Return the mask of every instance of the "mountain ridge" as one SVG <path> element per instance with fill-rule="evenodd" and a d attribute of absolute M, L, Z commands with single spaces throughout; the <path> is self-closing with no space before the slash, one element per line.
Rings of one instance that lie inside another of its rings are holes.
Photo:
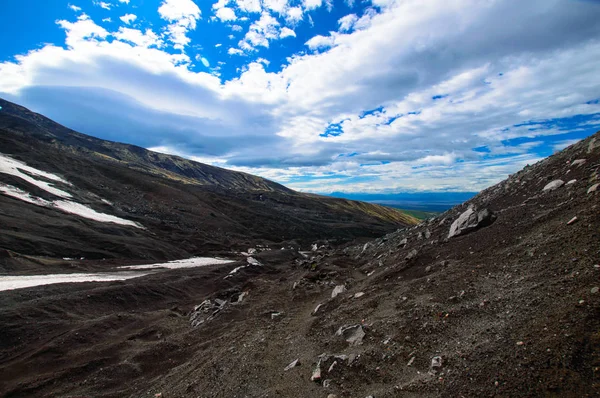
<path fill-rule="evenodd" d="M 65 179 L 69 184 L 53 181 L 70 192 L 72 199 L 96 212 L 107 213 L 142 225 L 144 230 L 132 231 L 127 227 L 84 220 L 68 214 L 57 214 L 56 197 L 18 177 L 0 173 L 0 183 L 33 195 L 49 204 L 43 209 L 0 194 L 0 201 L 6 210 L 0 219 L 7 228 L 0 236 L 0 247 L 24 254 L 63 257 L 110 258 L 162 260 L 184 258 L 200 253 L 226 252 L 234 248 L 242 250 L 251 243 L 309 245 L 313 240 L 326 239 L 342 242 L 362 236 L 373 236 L 419 222 L 416 218 L 396 210 L 376 205 L 297 192 L 269 180 L 192 161 L 177 156 L 161 154 L 135 146 L 102 140 L 73 131 L 22 107 L 0 99 L 0 145 L 3 153 L 36 170 L 52 173 Z"/>

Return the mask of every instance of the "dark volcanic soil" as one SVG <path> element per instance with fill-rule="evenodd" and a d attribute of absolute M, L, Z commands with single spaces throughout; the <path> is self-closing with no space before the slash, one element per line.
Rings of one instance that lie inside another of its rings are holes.
<path fill-rule="evenodd" d="M 584 397 L 600 396 L 600 272 L 599 191 L 587 193 L 589 188 L 600 181 L 600 135 L 591 138 L 522 171 L 464 204 L 416 227 L 404 229 L 369 243 L 317 252 L 307 259 L 292 250 L 265 251 L 255 256 L 265 265 L 245 267 L 229 279 L 224 277 L 240 264 L 172 271 L 129 281 L 106 284 L 55 285 L 0 293 L 0 393 L 5 396 L 208 397 L 352 397 L 514 397 L 537 396 Z M 465 235 L 447 239 L 451 224 L 469 205 L 496 213 L 496 222 Z M 227 303 L 214 317 L 193 329 L 188 314 L 204 300 L 226 299 Z M 359 344 L 351 345 L 335 333 L 343 325 L 360 325 L 365 334 Z M 575 182 L 544 193 L 544 186 L 555 179 Z M 320 356 L 321 380 L 310 381 Z M 344 285 L 348 290 L 331 299 L 335 285 Z M 300 366 L 283 369 L 298 358 Z M 572 164 L 576 159 L 585 159 L 585 164 Z M 311 314 L 318 304 L 323 304 L 315 315 Z M 241 292 L 249 293 L 238 302 Z"/>

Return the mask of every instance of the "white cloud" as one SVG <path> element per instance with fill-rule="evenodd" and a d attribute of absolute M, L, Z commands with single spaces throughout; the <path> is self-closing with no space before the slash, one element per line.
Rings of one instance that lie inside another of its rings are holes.
<path fill-rule="evenodd" d="M 233 31 L 239 32 L 243 30 L 243 28 L 239 25 L 233 25 L 232 28 Z"/>
<path fill-rule="evenodd" d="M 218 48 L 222 46 L 222 44 L 220 43 L 218 43 L 214 45 L 216 46 L 214 47 Z"/>
<path fill-rule="evenodd" d="M 260 46 L 265 47 L 269 47 L 269 40 L 279 39 L 279 22 L 266 11 L 261 14 L 261 18 L 253 23 L 251 25 L 243 40 L 242 39 L 239 43 L 240 48 L 244 50 L 252 50 L 256 47 Z"/>
<path fill-rule="evenodd" d="M 103 17 L 102 22 L 108 22 L 108 23 L 112 22 L 112 19 L 109 17 L 105 18 L 104 19 Z"/>
<path fill-rule="evenodd" d="M 291 24 L 295 25 L 300 22 L 303 18 L 303 11 L 301 7 L 291 7 L 287 9 L 286 21 Z"/>
<path fill-rule="evenodd" d="M 286 27 L 282 27 L 279 36 L 281 39 L 289 37 L 296 37 L 296 33 L 293 30 Z"/>
<path fill-rule="evenodd" d="M 245 55 L 245 54 L 242 50 L 235 48 L 229 48 L 228 50 L 228 54 L 231 55 Z"/>
<path fill-rule="evenodd" d="M 302 0 L 302 2 L 303 8 L 309 11 L 321 7 L 322 3 L 322 0 Z"/>
<path fill-rule="evenodd" d="M 217 18 L 224 22 L 227 21 L 235 21 L 237 18 L 235 13 L 232 8 L 227 7 L 229 0 L 220 0 L 211 7 L 215 10 L 215 14 Z"/>
<path fill-rule="evenodd" d="M 99 2 L 95 0 L 94 3 L 94 4 L 99 6 L 104 9 L 109 10 L 110 10 L 113 5 L 110 3 L 105 2 L 101 1 Z"/>
<path fill-rule="evenodd" d="M 335 36 L 327 36 L 317 35 L 308 40 L 305 44 L 312 50 L 318 50 L 327 49 L 334 46 L 335 42 Z"/>
<path fill-rule="evenodd" d="M 265 8 L 281 15 L 284 15 L 288 7 L 288 0 L 263 0 L 263 4 Z"/>
<path fill-rule="evenodd" d="M 234 0 L 237 5 L 237 6 L 242 12 L 253 13 L 258 13 L 262 12 L 261 1 L 259 0 Z"/>
<path fill-rule="evenodd" d="M 137 19 L 137 16 L 133 14 L 126 14 L 122 16 L 119 19 L 124 22 L 124 23 L 129 25 Z"/>
<path fill-rule="evenodd" d="M 135 44 L 135 45 L 147 48 L 153 46 L 161 47 L 165 44 L 160 39 L 151 29 L 147 29 L 144 33 L 140 30 L 120 27 L 118 32 L 113 34 L 117 39 Z"/>
<path fill-rule="evenodd" d="M 356 22 L 358 21 L 358 17 L 354 14 L 350 14 L 343 17 L 338 20 L 339 30 L 339 31 L 343 32 L 347 32 L 351 30 Z"/>
<path fill-rule="evenodd" d="M 117 0 L 121 3 L 129 4 L 130 0 Z"/>
<path fill-rule="evenodd" d="M 82 8 L 75 5 L 69 4 L 68 7 L 72 10 L 76 12 L 78 12 L 82 10 Z"/>
<path fill-rule="evenodd" d="M 234 11 L 232 8 L 224 7 L 219 9 L 218 9 L 215 14 L 221 21 L 234 21 L 237 19 Z"/>
<path fill-rule="evenodd" d="M 167 28 L 168 35 L 175 48 L 182 49 L 189 44 L 190 40 L 187 36 L 187 31 L 195 29 L 197 20 L 200 19 L 201 12 L 197 5 L 191 0 L 163 0 L 158 10 L 161 18 L 172 23 Z"/>

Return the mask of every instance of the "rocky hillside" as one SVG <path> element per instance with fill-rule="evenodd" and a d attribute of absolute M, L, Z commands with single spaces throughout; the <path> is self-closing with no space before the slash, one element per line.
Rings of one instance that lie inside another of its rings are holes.
<path fill-rule="evenodd" d="M 376 205 L 295 192 L 281 185 L 259 177 L 214 167 L 173 156 L 156 153 L 135 146 L 101 140 L 72 131 L 38 114 L 6 101 L 0 100 L 0 223 L 3 227 L 0 236 L 0 248 L 24 254 L 98 259 L 109 258 L 162 260 L 189 257 L 196 254 L 240 249 L 252 244 L 305 245 L 317 239 L 327 239 L 331 242 L 342 242 L 359 237 L 374 237 L 417 222 L 415 218 L 400 211 Z"/>
<path fill-rule="evenodd" d="M 479 397 L 483 396 L 518 397 L 544 396 L 577 397 L 600 396 L 600 258 L 599 234 L 600 133 L 537 164 L 528 167 L 462 205 L 416 226 L 402 229 L 368 242 L 337 249 L 320 248 L 309 254 L 258 247 L 248 251 L 253 260 L 241 256 L 236 264 L 167 272 L 110 284 L 57 285 L 0 293 L 0 393 L 7 396 L 208 397 Z"/>

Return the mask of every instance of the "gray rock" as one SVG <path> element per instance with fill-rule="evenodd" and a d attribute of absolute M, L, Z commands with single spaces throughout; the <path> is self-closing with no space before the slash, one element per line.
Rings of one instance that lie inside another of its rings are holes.
<path fill-rule="evenodd" d="M 414 355 L 409 361 L 407 364 L 407 366 L 411 366 L 415 360 L 416 358 Z"/>
<path fill-rule="evenodd" d="M 359 292 L 355 293 L 353 297 L 356 299 L 361 297 L 365 295 L 365 293 L 363 292 Z"/>
<path fill-rule="evenodd" d="M 593 185 L 588 189 L 587 194 L 589 194 L 597 191 L 600 186 L 600 184 L 595 184 Z"/>
<path fill-rule="evenodd" d="M 331 297 L 331 298 L 335 298 L 336 297 L 340 294 L 345 292 L 346 290 L 346 289 L 345 285 L 337 285 L 332 292 Z"/>
<path fill-rule="evenodd" d="M 575 183 L 576 183 L 576 181 L 578 180 L 574 179 L 569 181 L 564 185 L 571 185 Z"/>
<path fill-rule="evenodd" d="M 592 294 L 597 294 L 600 290 L 600 288 L 598 287 L 594 287 L 590 290 Z"/>
<path fill-rule="evenodd" d="M 563 186 L 565 182 L 559 179 L 557 180 L 555 180 L 547 184 L 543 189 L 543 191 L 551 191 L 559 188 Z"/>
<path fill-rule="evenodd" d="M 262 265 L 259 261 L 252 257 L 248 257 L 247 259 L 247 263 L 254 266 L 262 266 Z"/>
<path fill-rule="evenodd" d="M 593 138 L 592 138 L 588 146 L 587 154 L 588 153 L 592 153 L 596 148 L 600 147 L 600 143 L 595 137 Z"/>
<path fill-rule="evenodd" d="M 362 344 L 362 341 L 365 335 L 365 333 L 361 325 L 354 325 L 344 326 L 340 327 L 336 333 L 337 336 L 341 336 L 352 346 L 358 345 Z"/>
<path fill-rule="evenodd" d="M 405 258 L 406 260 L 410 260 L 414 258 L 418 255 L 418 251 L 415 249 L 414 249 L 410 251 Z"/>
<path fill-rule="evenodd" d="M 313 371 L 311 377 L 311 381 L 320 381 L 321 379 L 321 369 L 320 367 L 321 363 L 321 359 L 319 359 L 316 366 Z"/>
<path fill-rule="evenodd" d="M 568 220 L 567 225 L 571 225 L 578 221 L 578 219 L 576 216 L 574 217 L 569 221 Z"/>
<path fill-rule="evenodd" d="M 299 359 L 296 359 L 289 364 L 285 369 L 284 367 L 284 371 L 287 371 L 299 365 Z"/>
<path fill-rule="evenodd" d="M 245 297 L 249 294 L 247 291 L 245 291 L 241 293 L 238 297 L 237 301 L 238 303 L 243 301 Z"/>
<path fill-rule="evenodd" d="M 485 208 L 477 212 L 474 208 L 470 207 L 457 218 L 452 224 L 449 233 L 448 238 L 466 234 L 482 227 L 490 225 L 495 221 L 496 217 L 489 209 Z"/>
<path fill-rule="evenodd" d="M 431 365 L 432 368 L 437 368 L 442 367 L 442 359 L 440 356 L 436 356 L 432 358 Z"/>
<path fill-rule="evenodd" d="M 431 233 L 427 228 L 424 233 L 424 235 L 425 239 L 429 239 L 431 237 Z"/>
<path fill-rule="evenodd" d="M 325 304 L 322 303 L 318 304 L 314 310 L 313 310 L 311 314 L 314 315 L 316 315 L 320 309 L 320 308 Z"/>
<path fill-rule="evenodd" d="M 584 165 L 586 163 L 586 159 L 576 159 L 578 160 L 574 160 L 571 164 L 571 167 L 580 166 Z"/>
<path fill-rule="evenodd" d="M 399 246 L 406 246 L 406 245 L 408 242 L 407 238 L 405 238 L 401 240 L 399 244 Z"/>

